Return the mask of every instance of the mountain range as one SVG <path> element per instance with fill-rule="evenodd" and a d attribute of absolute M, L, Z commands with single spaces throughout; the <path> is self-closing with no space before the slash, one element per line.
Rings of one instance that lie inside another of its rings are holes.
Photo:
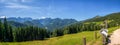
<path fill-rule="evenodd" d="M 68 19 L 54 18 L 55 19 L 50 18 L 38 19 L 33 19 L 29 17 L 23 18 L 19 17 L 15 18 L 17 17 L 11 17 L 7 18 L 8 21 L 10 25 L 14 26 L 15 27 L 19 27 L 28 26 L 32 25 L 30 26 L 36 26 L 47 29 L 47 30 L 51 30 L 51 31 L 55 29 L 62 28 L 66 26 L 76 25 L 77 23 L 77 25 L 83 23 L 83 24 L 87 23 L 98 22 L 102 22 L 107 19 L 109 22 L 109 24 L 115 25 L 120 23 L 119 19 L 120 21 L 120 12 L 116 12 L 118 13 L 112 13 L 105 16 L 100 16 L 98 15 L 92 18 L 86 20 L 80 21 L 78 21 L 74 19 Z M 1 19 L 3 20 L 3 18 L 0 18 Z"/>
<path fill-rule="evenodd" d="M 17 17 L 9 17 L 8 19 L 7 17 L 7 22 L 8 20 L 9 24 L 15 27 L 26 26 L 31 26 L 29 25 L 34 26 L 35 26 L 47 29 L 48 30 L 52 30 L 64 27 L 65 26 L 78 22 L 77 20 L 73 19 L 68 19 L 54 18 L 55 19 L 50 18 L 38 19 L 33 19 L 29 17 L 22 18 L 20 17 L 15 18 Z M 3 20 L 3 18 L 0 18 L 1 19 Z"/>

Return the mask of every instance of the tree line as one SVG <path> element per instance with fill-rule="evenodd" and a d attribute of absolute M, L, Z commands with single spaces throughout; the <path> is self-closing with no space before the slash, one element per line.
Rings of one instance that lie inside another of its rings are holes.
<path fill-rule="evenodd" d="M 33 26 L 19 27 L 15 27 L 17 28 L 10 26 L 12 25 L 9 25 L 7 20 L 5 17 L 4 21 L 1 21 L 0 19 L 0 41 L 3 42 L 11 42 L 15 41 L 19 42 L 23 41 L 36 40 L 44 40 L 45 38 L 49 38 L 50 36 L 49 35 L 49 31 L 48 31 L 45 29 Z"/>

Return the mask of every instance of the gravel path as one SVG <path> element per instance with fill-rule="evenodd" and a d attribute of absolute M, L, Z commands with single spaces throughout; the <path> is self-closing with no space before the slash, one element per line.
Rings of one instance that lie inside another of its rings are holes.
<path fill-rule="evenodd" d="M 112 42 L 107 45 L 120 45 L 120 29 L 118 29 L 114 31 L 110 38 L 111 41 Z"/>

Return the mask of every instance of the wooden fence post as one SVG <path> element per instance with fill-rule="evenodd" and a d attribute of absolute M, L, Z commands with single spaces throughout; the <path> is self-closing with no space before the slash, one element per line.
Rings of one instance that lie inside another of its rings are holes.
<path fill-rule="evenodd" d="M 105 27 L 106 30 L 108 28 L 108 24 L 107 20 L 104 21 Z"/>
<path fill-rule="evenodd" d="M 95 35 L 95 41 L 97 38 L 97 32 L 95 30 L 94 37 Z"/>
<path fill-rule="evenodd" d="M 103 36 L 102 35 L 103 41 L 103 45 L 106 45 L 106 38 Z"/>
<path fill-rule="evenodd" d="M 86 45 L 86 37 L 83 37 L 83 45 Z"/>

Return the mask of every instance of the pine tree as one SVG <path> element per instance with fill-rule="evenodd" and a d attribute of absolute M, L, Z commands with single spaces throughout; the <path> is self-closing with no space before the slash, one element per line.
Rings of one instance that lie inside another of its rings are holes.
<path fill-rule="evenodd" d="M 9 36 L 8 38 L 9 32 L 7 21 L 6 16 L 4 19 L 4 29 L 3 33 L 4 37 L 4 41 L 9 41 Z"/>
<path fill-rule="evenodd" d="M 3 28 L 1 20 L 0 21 L 0 41 L 4 40 L 3 39 L 3 31 L 2 33 Z"/>
<path fill-rule="evenodd" d="M 9 36 L 8 34 L 9 37 L 9 41 L 12 42 L 13 40 L 13 31 L 11 30 L 13 30 L 11 26 L 9 26 Z"/>
<path fill-rule="evenodd" d="M 66 27 L 63 29 L 64 31 L 63 33 L 64 35 L 69 33 L 69 29 L 70 28 Z"/>
<path fill-rule="evenodd" d="M 8 25 L 6 17 L 4 19 L 4 29 L 3 33 L 4 37 L 4 41 L 7 41 L 12 42 L 13 40 L 12 27 L 9 25 Z"/>

